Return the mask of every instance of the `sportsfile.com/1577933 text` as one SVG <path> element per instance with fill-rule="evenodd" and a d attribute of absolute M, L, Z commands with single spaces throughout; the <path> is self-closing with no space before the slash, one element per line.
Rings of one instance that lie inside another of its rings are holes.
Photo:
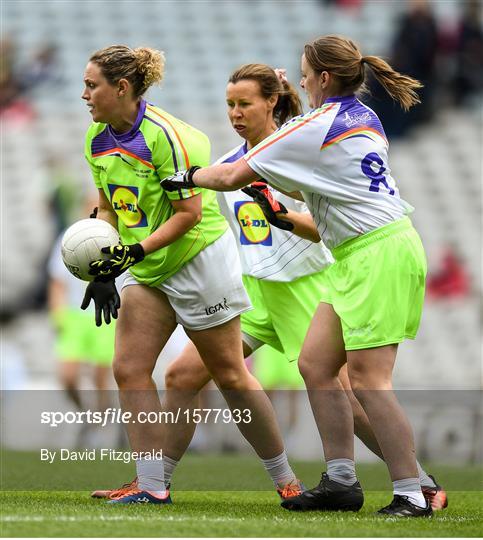
<path fill-rule="evenodd" d="M 42 411 L 40 415 L 40 422 L 51 427 L 56 427 L 66 424 L 94 424 L 103 427 L 109 424 L 128 424 L 132 423 L 149 424 L 174 424 L 180 422 L 199 424 L 204 423 L 233 423 L 237 424 L 242 423 L 249 424 L 252 420 L 252 412 L 249 408 L 239 409 L 217 408 L 177 409 L 173 411 L 141 411 L 135 415 L 128 411 L 122 411 L 122 409 L 110 407 L 103 411 L 93 411 L 89 409 L 85 411 Z"/>

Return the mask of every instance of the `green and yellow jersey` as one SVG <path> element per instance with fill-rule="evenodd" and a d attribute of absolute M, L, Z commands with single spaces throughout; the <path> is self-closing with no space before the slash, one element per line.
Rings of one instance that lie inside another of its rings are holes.
<path fill-rule="evenodd" d="M 150 254 L 130 270 L 133 275 L 139 282 L 154 286 L 174 275 L 180 268 L 223 234 L 228 226 L 219 209 L 215 192 L 198 188 L 167 192 L 159 185 L 162 179 L 193 165 L 208 166 L 210 158 L 210 144 L 206 135 L 157 107 L 151 105 L 142 100 L 135 123 L 129 132 L 118 134 L 106 123 L 93 123 L 87 131 L 85 149 L 85 154 L 92 171 L 96 186 L 104 191 L 118 217 L 118 227 L 122 243 L 129 244 L 141 242 L 170 218 L 175 212 L 169 200 L 181 200 L 202 193 L 202 221 L 173 243 Z"/>

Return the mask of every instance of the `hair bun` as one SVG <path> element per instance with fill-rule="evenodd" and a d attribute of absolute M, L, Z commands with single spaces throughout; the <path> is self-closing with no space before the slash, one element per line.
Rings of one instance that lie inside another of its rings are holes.
<path fill-rule="evenodd" d="M 286 74 L 286 69 L 282 68 L 275 68 L 274 71 L 278 78 L 282 84 L 288 83 L 288 80 Z"/>

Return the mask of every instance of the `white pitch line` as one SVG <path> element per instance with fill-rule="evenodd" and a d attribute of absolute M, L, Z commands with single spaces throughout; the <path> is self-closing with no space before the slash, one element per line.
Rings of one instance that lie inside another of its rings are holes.
<path fill-rule="evenodd" d="M 151 522 L 155 521 L 170 522 L 202 521 L 207 522 L 246 522 L 248 518 L 226 517 L 194 516 L 169 516 L 165 515 L 153 516 L 133 516 L 111 515 L 85 516 L 55 516 L 51 517 L 43 516 L 24 516 L 8 515 L 0 517 L 0 522 L 13 523 L 30 522 L 34 523 L 51 522 L 83 522 L 87 521 L 91 522 L 100 521 L 111 522 L 122 521 Z M 342 519 L 337 519 L 338 516 L 316 516 L 310 517 L 304 516 L 303 520 L 281 518 L 277 516 L 261 517 L 255 518 L 259 521 L 279 522 L 288 524 L 293 523 L 322 522 L 326 521 L 332 523 L 339 521 L 343 523 L 354 523 L 354 521 L 362 522 L 366 521 L 375 522 L 398 522 L 398 519 L 385 519 L 375 516 L 358 517 L 349 521 Z M 437 523 L 462 523 L 466 522 L 479 521 L 478 517 L 446 516 L 442 516 L 437 518 Z"/>
<path fill-rule="evenodd" d="M 0 521 L 10 522 L 31 522 L 40 523 L 46 521 L 72 522 L 91 521 L 164 521 L 216 521 L 245 521 L 247 518 L 229 518 L 200 516 L 196 517 L 172 516 L 102 516 L 55 516 L 51 517 L 43 516 L 1 516 Z"/>
<path fill-rule="evenodd" d="M 109 515 L 89 516 L 55 516 L 51 517 L 43 516 L 2 516 L 0 522 L 64 522 L 107 521 L 147 521 L 180 522 L 194 520 L 198 521 L 217 522 L 243 522 L 247 518 L 234 518 L 210 517 L 204 516 L 200 517 L 166 516 L 113 516 Z"/>

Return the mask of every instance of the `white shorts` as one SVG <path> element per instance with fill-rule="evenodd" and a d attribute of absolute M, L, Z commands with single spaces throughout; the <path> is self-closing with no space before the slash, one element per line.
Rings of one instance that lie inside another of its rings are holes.
<path fill-rule="evenodd" d="M 176 314 L 176 321 L 184 327 L 191 330 L 202 330 L 217 326 L 229 321 L 243 312 L 253 309 L 243 284 L 241 276 L 241 266 L 237 249 L 231 230 L 227 230 L 220 238 L 203 250 L 184 266 L 175 275 L 155 287 L 164 292 Z M 123 287 L 141 284 L 128 272 Z"/>

